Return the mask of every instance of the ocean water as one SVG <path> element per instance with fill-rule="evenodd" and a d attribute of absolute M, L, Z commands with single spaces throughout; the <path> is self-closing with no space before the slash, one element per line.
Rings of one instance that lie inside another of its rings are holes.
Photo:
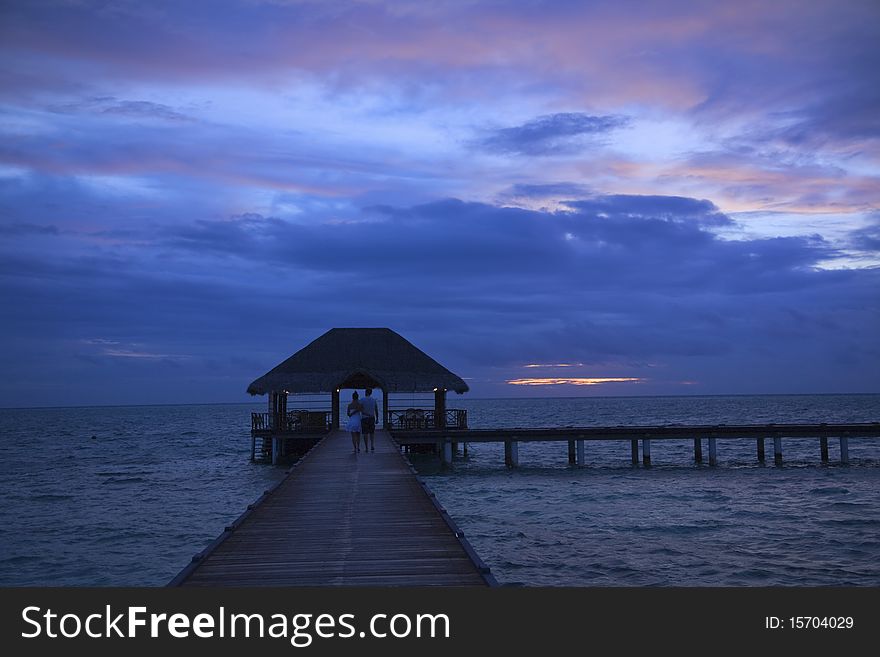
<path fill-rule="evenodd" d="M 766 465 L 756 462 L 753 441 L 718 441 L 718 467 L 693 464 L 691 441 L 653 443 L 651 468 L 630 464 L 629 443 L 587 443 L 587 465 L 569 466 L 566 444 L 520 444 L 520 468 L 506 469 L 500 445 L 474 444 L 447 469 L 440 469 L 434 456 L 411 456 L 418 470 L 502 584 L 537 586 L 880 586 L 880 440 L 851 439 L 849 466 L 838 463 L 837 441 L 829 440 L 832 462 L 821 464 L 817 440 L 784 440 L 784 465 L 773 466 L 770 441 Z M 261 404 L 0 410 L 0 528 L 0 586 L 163 586 L 255 499 L 284 476 L 284 469 L 250 462 L 249 412 L 264 408 Z M 880 420 L 880 395 L 475 400 L 451 395 L 448 406 L 467 409 L 471 428 L 789 422 L 863 422 Z"/>
<path fill-rule="evenodd" d="M 10 586 L 163 586 L 267 488 L 283 477 L 284 469 L 250 463 L 250 407 L 246 405 L 211 406 L 161 406 L 0 410 L 0 489 L 4 498 L 0 511 L 0 584 Z M 253 410 L 265 410 L 262 403 Z"/>

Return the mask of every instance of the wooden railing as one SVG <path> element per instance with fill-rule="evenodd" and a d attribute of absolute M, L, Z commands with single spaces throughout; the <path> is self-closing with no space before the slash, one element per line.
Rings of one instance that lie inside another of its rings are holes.
<path fill-rule="evenodd" d="M 332 413 L 328 411 L 315 411 L 296 410 L 281 414 L 266 413 L 251 412 L 252 432 L 293 432 L 314 433 L 330 431 L 332 423 Z M 436 429 L 435 412 L 432 408 L 425 409 L 410 408 L 389 410 L 389 429 Z M 467 411 L 463 409 L 445 409 L 446 429 L 467 429 Z"/>
<path fill-rule="evenodd" d="M 252 432 L 259 431 L 275 431 L 313 433 L 330 431 L 332 421 L 332 413 L 328 411 L 313 411 L 295 410 L 282 414 L 264 413 L 251 412 L 252 426 Z"/>
<path fill-rule="evenodd" d="M 388 411 L 390 429 L 434 429 L 439 428 L 435 420 L 435 413 L 434 409 L 407 408 L 409 409 L 397 409 Z M 463 409 L 445 409 L 446 429 L 467 429 L 467 411 Z"/>

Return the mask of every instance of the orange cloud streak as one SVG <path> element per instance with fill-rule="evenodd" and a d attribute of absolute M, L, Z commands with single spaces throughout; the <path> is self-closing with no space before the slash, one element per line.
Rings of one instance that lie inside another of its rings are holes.
<path fill-rule="evenodd" d="M 631 377 L 614 377 L 592 378 L 584 378 L 577 377 L 573 378 L 523 378 L 510 380 L 506 381 L 506 384 L 532 386 L 557 385 L 569 384 L 572 385 L 587 385 L 585 386 L 599 385 L 607 383 L 621 383 L 628 382 L 639 383 L 644 381 L 644 379 Z"/>

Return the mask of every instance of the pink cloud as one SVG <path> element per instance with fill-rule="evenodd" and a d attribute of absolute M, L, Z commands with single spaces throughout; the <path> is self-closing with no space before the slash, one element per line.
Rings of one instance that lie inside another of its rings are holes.
<path fill-rule="evenodd" d="M 313 3 L 291 5 L 234 3 L 207 13 L 191 7 L 168 9 L 144 5 L 139 11 L 67 7 L 63 9 L 14 12 L 2 33 L 6 48 L 18 54 L 40 52 L 68 62 L 91 62 L 96 77 L 160 79 L 167 83 L 235 79 L 277 83 L 296 70 L 320 74 L 328 83 L 364 84 L 372 78 L 421 80 L 493 94 L 515 80 L 554 86 L 571 102 L 624 104 L 648 102 L 683 109 L 704 101 L 724 67 L 715 66 L 717 58 L 736 54 L 775 58 L 767 73 L 790 61 L 802 48 L 788 34 L 811 35 L 830 13 L 830 2 L 804 11 L 797 2 L 799 21 L 793 21 L 790 3 L 738 3 L 735 10 L 721 3 L 684 4 L 645 2 L 634 12 L 628 4 L 553 6 L 458 3 L 431 11 L 394 11 L 394 4 L 354 3 L 328 9 Z"/>

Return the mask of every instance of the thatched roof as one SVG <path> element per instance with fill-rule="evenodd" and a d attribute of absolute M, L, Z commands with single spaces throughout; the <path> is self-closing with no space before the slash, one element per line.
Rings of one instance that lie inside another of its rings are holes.
<path fill-rule="evenodd" d="M 388 328 L 334 328 L 329 331 L 250 384 L 247 390 L 251 395 L 264 394 L 274 391 L 286 391 L 293 393 L 326 392 L 343 388 L 379 388 L 389 392 L 428 392 L 440 387 L 462 393 L 469 391 L 467 384 L 459 377 L 445 368 L 401 336 Z"/>

